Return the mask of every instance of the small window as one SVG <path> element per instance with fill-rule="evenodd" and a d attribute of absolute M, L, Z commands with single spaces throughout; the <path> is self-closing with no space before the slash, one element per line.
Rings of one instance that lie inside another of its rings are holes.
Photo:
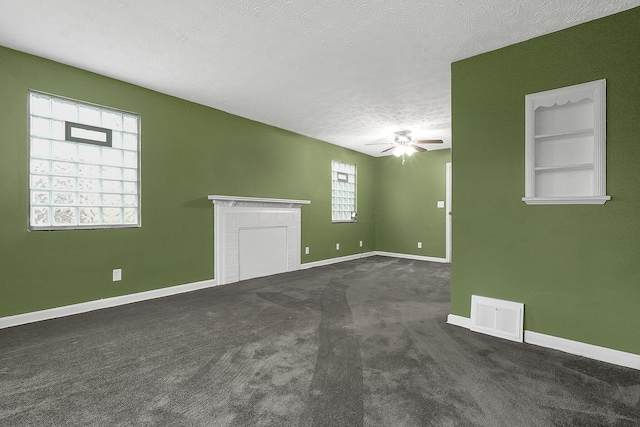
<path fill-rule="evenodd" d="M 356 167 L 357 166 L 333 160 L 332 163 L 332 222 L 356 222 Z"/>
<path fill-rule="evenodd" d="M 139 177 L 140 117 L 135 114 L 31 91 L 29 97 L 29 152 L 30 194 L 29 229 L 36 230 L 130 227 L 140 226 Z"/>

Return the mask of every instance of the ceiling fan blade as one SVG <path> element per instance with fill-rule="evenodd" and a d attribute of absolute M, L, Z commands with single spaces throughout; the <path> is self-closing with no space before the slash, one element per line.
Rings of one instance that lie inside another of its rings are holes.
<path fill-rule="evenodd" d="M 393 142 L 378 142 L 374 143 L 366 143 L 363 145 L 386 145 L 393 144 Z"/>
<path fill-rule="evenodd" d="M 410 146 L 418 152 L 424 152 L 428 151 L 428 150 L 424 148 L 414 144 L 410 144 Z"/>
<path fill-rule="evenodd" d="M 384 153 L 394 149 L 395 148 L 397 147 L 393 146 L 389 148 L 382 151 L 381 153 Z"/>
<path fill-rule="evenodd" d="M 429 144 L 433 143 L 437 143 L 439 144 L 443 143 L 443 140 L 441 140 L 437 139 L 437 140 L 424 139 L 422 140 L 414 140 L 413 143 L 420 144 L 425 144 L 429 143 Z"/>

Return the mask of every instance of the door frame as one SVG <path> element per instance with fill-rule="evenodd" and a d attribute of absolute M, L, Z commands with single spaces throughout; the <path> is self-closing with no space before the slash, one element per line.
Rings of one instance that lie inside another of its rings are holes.
<path fill-rule="evenodd" d="M 452 163 L 448 162 L 446 165 L 446 197 L 445 201 L 446 229 L 446 262 L 450 263 L 452 258 L 452 213 L 451 209 L 452 197 Z"/>

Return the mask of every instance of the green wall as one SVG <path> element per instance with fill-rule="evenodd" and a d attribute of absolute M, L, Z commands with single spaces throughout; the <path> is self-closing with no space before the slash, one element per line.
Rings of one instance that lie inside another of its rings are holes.
<path fill-rule="evenodd" d="M 382 251 L 440 258 L 446 258 L 446 209 L 437 208 L 437 201 L 446 201 L 446 163 L 451 161 L 451 149 L 446 149 L 417 154 L 408 159 L 403 166 L 401 160 L 393 156 L 377 158 L 376 169 L 376 249 Z M 422 249 L 417 248 L 417 242 L 422 242 Z"/>
<path fill-rule="evenodd" d="M 638 78 L 640 64 L 640 7 L 452 64 L 453 162 L 456 166 L 453 181 L 453 254 L 451 296 L 451 313 L 469 317 L 471 294 L 523 302 L 525 306 L 525 329 L 537 332 L 639 354 L 640 269 L 637 264 L 640 251 L 640 86 Z M 607 80 L 607 192 L 613 199 L 604 205 L 527 206 L 520 200 L 524 195 L 524 95 L 603 78 Z"/>
<path fill-rule="evenodd" d="M 310 254 L 300 256 L 303 263 L 375 250 L 375 158 L 189 102 L 40 58 L 0 47 L 0 317 L 213 278 L 213 207 L 206 197 L 211 194 L 302 199 L 309 199 L 313 204 L 303 207 L 302 246 L 310 246 Z M 141 117 L 141 187 L 142 227 L 133 229 L 27 232 L 28 197 L 27 104 L 29 88 L 40 91 L 139 113 Z M 357 164 L 359 223 L 332 224 L 330 209 L 331 159 Z M 123 268 L 123 281 L 111 282 L 113 268 Z M 360 240 L 364 242 L 364 248 L 357 247 Z M 338 241 L 341 251 L 334 250 Z"/>

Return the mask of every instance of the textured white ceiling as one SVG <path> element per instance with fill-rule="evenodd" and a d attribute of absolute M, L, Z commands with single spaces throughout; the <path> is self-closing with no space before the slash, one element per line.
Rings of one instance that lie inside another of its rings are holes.
<path fill-rule="evenodd" d="M 0 0 L 0 45 L 48 58 L 366 153 L 377 156 L 384 147 L 364 145 L 371 142 L 391 141 L 394 130 L 412 129 L 414 138 L 444 138 L 446 147 L 451 145 L 450 78 L 451 62 L 640 5 L 639 0 L 274 0 Z"/>

